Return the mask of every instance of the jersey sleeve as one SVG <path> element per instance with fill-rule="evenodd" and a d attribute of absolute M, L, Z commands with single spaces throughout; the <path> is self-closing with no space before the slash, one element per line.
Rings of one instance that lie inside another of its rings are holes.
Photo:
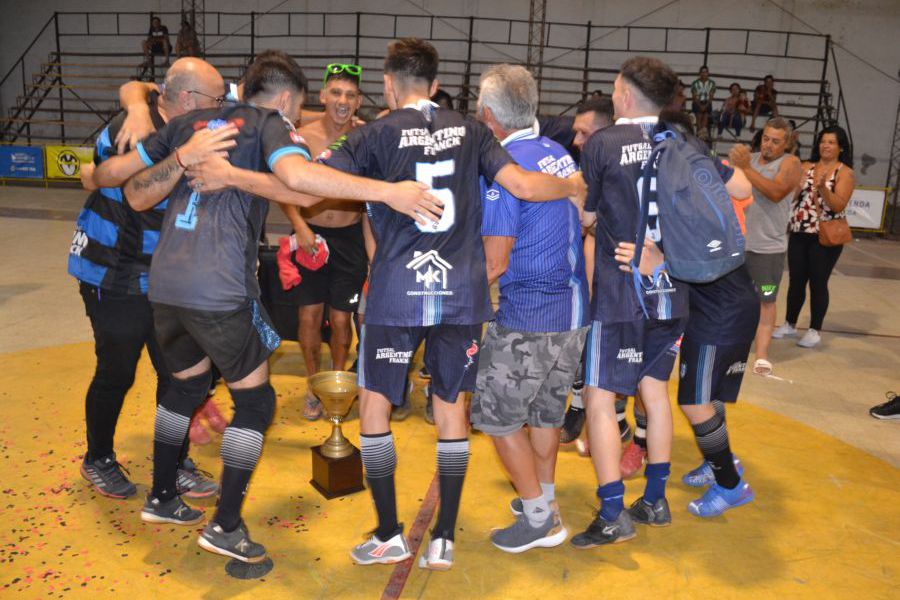
<path fill-rule="evenodd" d="M 471 128 L 477 137 L 477 146 L 479 154 L 479 173 L 488 182 L 493 182 L 494 178 L 499 171 L 513 160 L 509 154 L 500 144 L 486 126 L 473 120 L 474 126 Z"/>
<path fill-rule="evenodd" d="M 593 212 L 597 210 L 602 189 L 603 167 L 602 162 L 603 156 L 601 136 L 597 135 L 593 135 L 588 140 L 584 147 L 581 157 L 581 167 L 584 179 L 588 187 L 588 194 L 585 203 L 585 210 Z"/>
<path fill-rule="evenodd" d="M 135 149 L 138 153 L 146 166 L 150 167 L 164 159 L 174 150 L 175 146 L 172 141 L 175 130 L 185 121 L 179 118 L 171 121 L 164 127 L 136 144 Z"/>
<path fill-rule="evenodd" d="M 482 177 L 480 186 L 481 190 L 483 210 L 481 236 L 494 236 L 517 237 L 520 215 L 520 202 L 504 188 L 494 181 L 490 186 Z"/>
<path fill-rule="evenodd" d="M 289 155 L 299 155 L 307 160 L 311 160 L 308 146 L 303 138 L 288 120 L 274 110 L 265 114 L 260 129 L 260 145 L 263 161 L 270 171 L 279 160 Z"/>
<path fill-rule="evenodd" d="M 317 157 L 317 161 L 328 166 L 347 173 L 364 176 L 368 175 L 369 137 L 370 130 L 365 131 L 372 126 L 366 126 L 354 129 L 348 134 L 339 138 Z"/>

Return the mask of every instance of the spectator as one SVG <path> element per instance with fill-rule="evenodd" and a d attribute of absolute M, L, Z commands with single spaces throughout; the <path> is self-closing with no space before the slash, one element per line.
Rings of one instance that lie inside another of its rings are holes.
<path fill-rule="evenodd" d="M 599 89 L 595 89 L 591 94 L 589 99 L 590 101 L 594 101 L 599 100 L 604 97 L 604 93 L 603 91 Z"/>
<path fill-rule="evenodd" d="M 699 74 L 699 78 L 694 81 L 691 86 L 692 104 L 692 111 L 695 116 L 698 136 L 704 139 L 708 139 L 709 135 L 709 119 L 711 112 L 712 103 L 716 89 L 715 82 L 709 78 L 709 68 L 704 64 L 700 69 Z"/>
<path fill-rule="evenodd" d="M 191 24 L 188 20 L 183 19 L 181 23 L 181 28 L 178 34 L 176 42 L 176 53 L 179 58 L 186 56 L 200 56 L 201 52 L 200 45 L 196 32 Z"/>
<path fill-rule="evenodd" d="M 755 126 L 756 118 L 760 115 L 770 115 L 773 117 L 778 117 L 777 98 L 777 91 L 774 87 L 774 77 L 771 75 L 766 75 L 763 83 L 756 87 L 752 104 L 753 110 L 753 117 L 751 122 L 750 131 L 752 132 L 756 130 Z"/>
<path fill-rule="evenodd" d="M 171 47 L 169 37 L 169 32 L 166 26 L 162 25 L 159 17 L 152 17 L 151 24 L 147 38 L 142 42 L 142 46 L 144 55 L 144 61 L 143 66 L 148 66 L 151 61 L 151 55 L 158 55 L 163 54 L 165 57 L 165 66 L 169 65 L 171 51 Z"/>
<path fill-rule="evenodd" d="M 432 96 L 431 100 L 443 108 L 451 110 L 454 110 L 453 99 L 451 95 L 444 90 L 440 89 Z"/>
<path fill-rule="evenodd" d="M 739 137 L 745 122 L 746 115 L 750 113 L 750 104 L 745 93 L 736 81 L 729 86 L 729 97 L 725 99 L 718 122 L 718 135 L 721 136 L 724 128 L 731 128 L 734 132 L 736 137 Z"/>
<path fill-rule="evenodd" d="M 786 322 L 777 328 L 773 334 L 776 339 L 797 333 L 796 326 L 800 311 L 805 301 L 807 283 L 810 290 L 810 328 L 798 343 L 800 347 L 812 348 L 820 342 L 820 333 L 829 303 L 828 280 L 842 250 L 842 246 L 823 246 L 819 240 L 820 222 L 846 217 L 844 212 L 855 186 L 855 176 L 852 166 L 852 150 L 846 132 L 837 125 L 822 130 L 817 137 L 809 162 L 803 163 L 804 176 L 801 180 L 801 186 L 795 198 L 789 225 L 788 263 L 789 275 Z"/>

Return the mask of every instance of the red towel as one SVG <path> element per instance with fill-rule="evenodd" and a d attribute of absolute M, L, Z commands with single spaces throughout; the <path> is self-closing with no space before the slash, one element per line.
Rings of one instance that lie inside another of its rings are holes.
<path fill-rule="evenodd" d="M 291 260 L 291 254 L 296 248 L 296 242 L 291 237 L 279 237 L 279 249 L 276 254 L 280 280 L 283 288 L 286 291 L 294 287 L 300 283 L 302 279 L 300 274 L 296 266 Z"/>
<path fill-rule="evenodd" d="M 314 271 L 318 270 L 324 266 L 328 260 L 330 251 L 326 242 L 318 233 L 316 236 L 316 249 L 314 253 L 310 254 L 301 248 L 295 252 L 294 257 L 298 264 L 309 270 Z"/>

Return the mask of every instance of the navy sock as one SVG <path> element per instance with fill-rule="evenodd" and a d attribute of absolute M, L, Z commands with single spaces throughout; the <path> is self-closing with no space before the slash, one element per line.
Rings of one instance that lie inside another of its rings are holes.
<path fill-rule="evenodd" d="M 647 463 L 645 470 L 646 485 L 644 495 L 644 501 L 648 504 L 652 505 L 660 499 L 665 497 L 665 489 L 667 480 L 670 474 L 670 462 L 664 463 Z"/>
<path fill-rule="evenodd" d="M 624 509 L 624 497 L 625 487 L 622 480 L 618 480 L 598 487 L 597 495 L 601 502 L 600 516 L 607 521 L 615 521 Z"/>

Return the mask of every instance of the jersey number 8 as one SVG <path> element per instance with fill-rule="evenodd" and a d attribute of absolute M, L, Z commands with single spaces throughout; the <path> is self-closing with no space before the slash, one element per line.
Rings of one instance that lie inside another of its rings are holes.
<path fill-rule="evenodd" d="M 416 180 L 429 186 L 429 192 L 443 202 L 443 213 L 437 224 L 424 226 L 416 221 L 416 227 L 424 233 L 434 233 L 448 231 L 453 225 L 455 221 L 455 200 L 453 192 L 448 188 L 440 188 L 434 189 L 434 178 L 452 176 L 455 172 L 455 161 L 451 159 L 432 163 L 416 163 Z"/>

